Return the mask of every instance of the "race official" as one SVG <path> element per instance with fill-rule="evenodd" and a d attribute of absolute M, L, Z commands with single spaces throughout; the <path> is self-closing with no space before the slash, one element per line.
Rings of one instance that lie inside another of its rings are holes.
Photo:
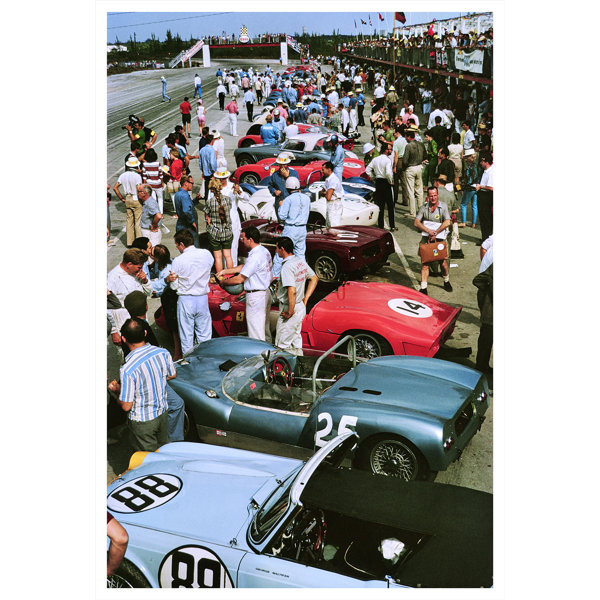
<path fill-rule="evenodd" d="M 325 179 L 325 184 L 324 188 L 320 190 L 319 195 L 325 197 L 327 202 L 326 223 L 328 227 L 336 227 L 341 225 L 341 220 L 343 208 L 342 201 L 344 194 L 344 190 L 340 180 L 333 171 L 333 166 L 331 162 L 327 161 L 322 166 L 321 171 Z"/>
<path fill-rule="evenodd" d="M 382 153 L 371 161 L 366 169 L 366 173 L 375 184 L 376 188 L 375 193 L 375 202 L 379 208 L 378 227 L 384 229 L 384 209 L 387 208 L 390 231 L 396 231 L 395 223 L 394 204 L 392 191 L 393 181 L 393 174 L 391 156 L 392 149 L 390 144 L 387 143 L 382 146 Z"/>
<path fill-rule="evenodd" d="M 245 264 L 223 270 L 216 274 L 220 278 L 224 275 L 233 274 L 235 275 L 227 280 L 227 284 L 231 285 L 243 283 L 246 294 L 246 318 L 248 330 L 248 337 L 265 341 L 271 342 L 270 319 L 271 295 L 269 288 L 272 278 L 272 261 L 270 253 L 260 242 L 260 233 L 256 227 L 250 226 L 241 231 L 240 241 L 249 251 Z"/>
<path fill-rule="evenodd" d="M 260 127 L 260 136 L 262 140 L 265 144 L 275 144 L 279 141 L 280 131 L 278 128 L 273 125 L 273 119 L 272 115 L 267 115 L 266 119 L 266 123 Z"/>
<path fill-rule="evenodd" d="M 333 146 L 333 149 L 330 161 L 333 166 L 333 171 L 337 177 L 341 181 L 343 178 L 343 173 L 345 154 L 343 146 L 339 142 L 339 138 L 335 135 L 331 135 L 331 142 Z"/>
<path fill-rule="evenodd" d="M 275 345 L 282 349 L 286 349 L 297 354 L 301 354 L 302 346 L 301 328 L 303 319 L 306 314 L 306 305 L 318 282 L 318 277 L 302 258 L 293 255 L 293 241 L 287 237 L 279 237 L 276 242 L 276 253 L 282 260 L 281 274 L 277 290 L 277 297 L 279 301 L 281 311 L 277 321 Z M 308 279 L 308 286 L 305 285 Z"/>
<path fill-rule="evenodd" d="M 285 181 L 290 176 L 289 163 L 292 161 L 290 155 L 286 153 L 282 153 L 277 156 L 275 163 L 279 168 L 271 174 L 271 181 L 268 186 L 268 190 L 275 198 L 275 210 L 278 216 L 279 212 L 279 201 L 284 199 L 289 193 L 285 185 Z"/>
<path fill-rule="evenodd" d="M 214 258 L 208 250 L 195 248 L 193 234 L 185 229 L 175 233 L 174 242 L 180 253 L 173 261 L 170 274 L 166 279 L 170 284 L 171 288 L 178 293 L 177 312 L 177 319 L 182 351 L 185 354 L 193 348 L 195 335 L 197 344 L 212 338 L 212 323 L 208 303 L 209 281 L 211 269 L 214 263 Z"/>
<path fill-rule="evenodd" d="M 146 343 L 144 326 L 140 319 L 127 319 L 121 330 L 121 336 L 128 346 L 130 350 L 120 371 L 120 385 L 114 381 L 108 386 L 112 391 L 120 393 L 119 399 L 123 410 L 128 413 L 128 427 L 130 434 L 131 443 L 135 451 L 147 451 L 152 452 L 168 442 L 168 405 L 166 395 L 166 382 L 177 376 L 171 356 L 166 349 L 156 347 Z"/>
<path fill-rule="evenodd" d="M 310 197 L 299 191 L 300 187 L 300 183 L 297 177 L 289 176 L 285 183 L 289 195 L 279 202 L 279 208 L 278 212 L 280 220 L 284 225 L 281 235 L 289 238 L 294 242 L 293 253 L 296 257 L 304 258 L 306 250 L 306 226 L 310 211 Z M 273 263 L 273 277 L 277 278 L 280 274 L 282 261 L 280 257 L 276 253 Z"/>
<path fill-rule="evenodd" d="M 451 222 L 451 218 L 447 205 L 439 201 L 438 196 L 438 191 L 436 187 L 429 187 L 427 193 L 427 203 L 420 207 L 414 222 L 416 229 L 422 233 L 420 244 L 434 244 L 445 241 Z M 449 292 L 454 291 L 449 280 L 449 269 L 448 260 L 444 259 L 441 263 L 441 270 L 443 275 L 444 285 L 444 289 Z M 428 295 L 427 286 L 429 271 L 429 263 L 422 263 L 421 268 L 421 293 Z"/>

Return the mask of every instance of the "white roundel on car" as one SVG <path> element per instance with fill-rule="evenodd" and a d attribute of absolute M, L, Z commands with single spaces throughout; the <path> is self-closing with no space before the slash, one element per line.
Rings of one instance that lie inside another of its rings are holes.
<path fill-rule="evenodd" d="M 234 588 L 233 583 L 225 566 L 216 554 L 207 548 L 195 545 L 180 547 L 170 552 L 164 558 L 159 569 L 160 588 Z"/>
<path fill-rule="evenodd" d="M 139 513 L 163 505 L 177 495 L 182 487 L 182 482 L 178 477 L 168 474 L 161 473 L 140 476 L 125 483 L 111 492 L 107 499 L 107 508 L 110 512 L 127 513 Z"/>
<path fill-rule="evenodd" d="M 344 167 L 353 168 L 360 168 L 361 166 L 361 165 L 357 163 L 349 162 L 344 161 L 343 164 Z"/>
<path fill-rule="evenodd" d="M 417 318 L 427 318 L 432 316 L 433 312 L 431 308 L 424 304 L 411 299 L 399 298 L 388 300 L 388 307 L 398 313 L 407 316 Z"/>

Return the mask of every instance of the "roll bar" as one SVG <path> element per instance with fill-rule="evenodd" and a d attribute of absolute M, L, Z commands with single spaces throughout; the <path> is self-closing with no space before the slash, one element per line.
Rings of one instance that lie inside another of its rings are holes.
<path fill-rule="evenodd" d="M 330 355 L 335 349 L 348 342 L 350 352 L 349 354 L 352 358 L 353 368 L 356 368 L 356 345 L 354 337 L 351 335 L 347 335 L 341 339 L 321 356 L 317 360 L 314 366 L 312 376 L 312 392 L 316 397 L 316 377 L 319 366 L 323 359 Z"/>

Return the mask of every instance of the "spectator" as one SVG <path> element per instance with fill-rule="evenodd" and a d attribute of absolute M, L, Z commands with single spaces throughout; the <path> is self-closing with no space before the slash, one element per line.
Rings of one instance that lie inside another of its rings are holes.
<path fill-rule="evenodd" d="M 120 523 L 115 519 L 111 513 L 107 512 L 107 536 L 110 540 L 107 556 L 107 576 L 114 574 L 121 563 L 127 548 L 129 539 L 126 531 Z"/>
<path fill-rule="evenodd" d="M 205 207 L 205 217 L 207 225 L 208 239 L 209 248 L 213 253 L 216 272 L 223 271 L 223 257 L 225 258 L 226 268 L 229 269 L 233 267 L 231 252 L 231 247 L 233 239 L 233 234 L 231 218 L 230 214 L 231 210 L 231 199 L 222 193 L 222 186 L 221 179 L 216 177 L 211 180 L 209 187 L 210 192 Z"/>

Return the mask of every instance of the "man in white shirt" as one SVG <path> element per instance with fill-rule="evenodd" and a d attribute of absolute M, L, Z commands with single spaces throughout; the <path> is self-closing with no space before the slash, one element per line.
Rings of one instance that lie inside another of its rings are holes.
<path fill-rule="evenodd" d="M 325 197 L 327 205 L 326 214 L 326 225 L 329 227 L 336 227 L 341 225 L 342 209 L 343 211 L 342 200 L 344 193 L 343 187 L 339 178 L 333 173 L 334 167 L 329 160 L 322 165 L 321 171 L 325 179 L 325 184 L 324 188 L 320 190 L 319 195 Z"/>
<path fill-rule="evenodd" d="M 214 258 L 208 250 L 195 248 L 193 235 L 185 229 L 176 233 L 174 239 L 176 248 L 181 252 L 173 261 L 170 274 L 165 279 L 178 294 L 177 311 L 178 326 L 182 351 L 184 355 L 194 347 L 194 333 L 198 344 L 212 338 L 212 321 L 209 310 L 208 299 L 210 271 L 214 263 Z"/>
<path fill-rule="evenodd" d="M 480 165 L 484 170 L 480 183 L 475 185 L 477 193 L 477 199 L 478 211 L 480 222 L 482 238 L 478 245 L 485 241 L 493 232 L 493 171 L 492 156 L 490 152 L 482 151 L 479 156 Z"/>
<path fill-rule="evenodd" d="M 213 129 L 209 132 L 213 137 L 213 148 L 215 151 L 217 159 L 217 166 L 223 169 L 227 169 L 227 161 L 224 153 L 225 149 L 225 143 L 218 129 Z"/>
<path fill-rule="evenodd" d="M 137 185 L 142 184 L 142 177 L 138 172 L 139 162 L 137 158 L 131 156 L 126 163 L 126 171 L 120 175 L 113 189 L 118 198 L 125 204 L 126 210 L 126 246 L 130 247 L 134 239 L 141 236 L 140 220 L 142 215 L 142 206 L 138 200 L 137 195 Z M 119 186 L 123 186 L 124 196 L 119 192 Z"/>
<path fill-rule="evenodd" d="M 450 122 L 446 114 L 442 109 L 436 108 L 430 114 L 428 122 L 428 129 L 432 128 L 436 125 L 435 118 L 437 116 L 441 117 L 441 123 L 440 123 L 443 127 L 450 128 Z"/>
<path fill-rule="evenodd" d="M 299 134 L 299 130 L 298 126 L 294 122 L 293 117 L 288 116 L 286 120 L 286 126 L 283 130 L 283 140 L 287 140 Z"/>
<path fill-rule="evenodd" d="M 464 131 L 463 143 L 462 143 L 464 150 L 472 149 L 475 141 L 475 137 L 473 132 L 470 128 L 470 124 L 465 120 L 462 124 L 462 128 Z"/>
<path fill-rule="evenodd" d="M 271 295 L 269 288 L 272 277 L 272 259 L 270 253 L 260 242 L 260 232 L 255 226 L 248 226 L 242 232 L 240 238 L 241 242 L 249 251 L 246 262 L 242 265 L 220 271 L 217 275 L 220 279 L 223 275 L 234 274 L 234 276 L 223 282 L 225 286 L 243 283 L 246 294 L 246 319 L 248 330 L 248 337 L 265 341 L 271 342 L 270 319 Z"/>
<path fill-rule="evenodd" d="M 380 82 L 375 89 L 373 93 L 373 97 L 375 100 L 375 104 L 377 111 L 384 106 L 385 96 L 386 94 L 385 89 Z"/>
<path fill-rule="evenodd" d="M 384 229 L 384 210 L 387 205 L 389 226 L 391 231 L 396 231 L 395 222 L 393 194 L 392 195 L 393 177 L 392 162 L 390 156 L 392 151 L 390 143 L 386 143 L 383 147 L 382 153 L 371 161 L 366 169 L 366 173 L 375 184 L 376 188 L 375 193 L 375 202 L 379 208 L 378 227 Z"/>
<path fill-rule="evenodd" d="M 194 88 L 195 86 L 194 94 L 193 98 L 196 98 L 196 94 L 198 94 L 198 98 L 201 98 L 201 77 L 197 74 L 195 74 L 194 81 Z"/>

